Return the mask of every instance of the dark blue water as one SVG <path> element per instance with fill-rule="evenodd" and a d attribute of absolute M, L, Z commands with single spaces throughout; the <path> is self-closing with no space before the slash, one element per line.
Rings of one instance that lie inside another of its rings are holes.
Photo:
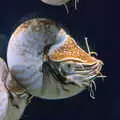
<path fill-rule="evenodd" d="M 27 19 L 36 16 L 44 17 L 49 18 L 54 20 L 65 27 L 69 32 L 77 41 L 79 43 L 80 38 L 84 38 L 86 35 L 89 39 L 91 48 L 97 51 L 100 59 L 104 61 L 103 73 L 108 76 L 103 83 L 100 79 L 97 82 L 96 100 L 91 99 L 87 90 L 80 94 L 71 98 L 63 100 L 55 101 L 51 101 L 40 99 L 34 98 L 31 103 L 27 108 L 21 120 L 80 120 L 120 120 L 120 90 L 119 63 L 120 59 L 119 56 L 120 48 L 119 50 L 120 42 L 119 15 L 118 4 L 113 0 L 80 0 L 79 8 L 76 12 L 73 7 L 71 3 L 69 7 L 70 14 L 66 14 L 64 7 L 54 7 L 41 3 L 40 0 L 31 0 L 17 1 L 19 0 L 14 1 L 1 1 L 0 6 L 0 33 L 5 34 L 5 41 L 2 45 L 0 55 L 6 59 L 6 49 L 8 40 L 15 28 L 21 23 Z"/>

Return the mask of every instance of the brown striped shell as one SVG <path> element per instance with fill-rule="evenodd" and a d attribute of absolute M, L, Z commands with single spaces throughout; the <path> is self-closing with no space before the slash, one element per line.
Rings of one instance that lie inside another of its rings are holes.
<path fill-rule="evenodd" d="M 89 87 L 91 88 L 92 81 L 100 74 L 100 71 L 102 67 L 102 62 L 94 57 L 89 53 L 88 53 L 79 47 L 73 38 L 65 32 L 65 30 L 58 25 L 53 21 L 48 19 L 42 18 L 35 18 L 30 20 L 26 21 L 19 26 L 17 28 L 13 33 L 8 44 L 7 57 L 8 66 L 12 75 L 16 80 L 23 88 L 34 96 L 35 96 L 47 99 L 58 99 L 70 97 L 77 94 L 81 92 L 86 88 Z"/>

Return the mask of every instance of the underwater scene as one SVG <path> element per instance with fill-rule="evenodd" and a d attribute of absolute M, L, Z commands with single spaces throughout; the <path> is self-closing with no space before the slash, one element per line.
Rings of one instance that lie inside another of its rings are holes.
<path fill-rule="evenodd" d="M 89 0 L 37 0 L 31 1 L 25 0 L 27 1 L 3 1 L 0 5 L 0 13 L 1 17 L 0 22 L 0 120 L 67 120 L 120 120 L 120 98 L 119 63 L 119 29 L 119 16 L 117 4 L 112 0 L 101 1 Z"/>

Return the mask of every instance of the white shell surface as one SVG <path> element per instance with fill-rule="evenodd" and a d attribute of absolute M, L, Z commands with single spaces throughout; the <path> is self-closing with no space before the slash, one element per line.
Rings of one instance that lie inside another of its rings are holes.
<path fill-rule="evenodd" d="M 12 35 L 10 39 L 9 46 L 8 45 L 7 59 L 8 65 L 10 69 L 14 75 L 20 82 L 23 86 L 23 87 L 25 86 L 26 89 L 32 89 L 41 88 L 43 80 L 42 66 L 43 62 L 43 53 L 45 45 L 54 40 L 52 39 L 55 39 L 56 33 L 57 31 L 58 33 L 58 27 L 57 29 L 56 25 L 50 25 L 50 26 L 48 25 L 53 23 L 49 22 L 49 20 L 39 19 L 38 20 L 34 19 L 32 20 L 30 20 L 24 23 L 20 26 L 17 29 Z M 26 88 L 26 85 L 27 86 L 29 87 Z"/>
<path fill-rule="evenodd" d="M 29 20 L 19 26 L 12 35 L 9 42 L 7 54 L 7 60 L 9 68 L 12 73 L 18 82 L 34 96 L 35 96 L 47 99 L 58 99 L 70 97 L 77 94 L 85 89 L 85 87 L 84 86 L 80 88 L 78 86 L 71 84 L 67 84 L 63 85 L 60 81 L 56 80 L 52 75 L 52 74 L 47 65 L 43 66 L 44 60 L 44 50 L 46 50 L 45 46 L 59 42 L 66 38 L 66 36 L 65 38 L 66 32 L 52 20 L 44 19 L 40 18 L 36 18 L 36 19 Z"/>
<path fill-rule="evenodd" d="M 69 2 L 71 0 L 40 0 L 43 2 L 47 4 L 59 6 L 59 5 L 63 5 Z"/>
<path fill-rule="evenodd" d="M 8 93 L 6 87 L 5 89 L 5 84 L 4 84 L 8 74 L 8 70 L 6 65 L 4 61 L 4 59 L 3 61 L 0 57 L 0 120 L 4 120 L 5 116 L 6 116 L 8 107 Z"/>
<path fill-rule="evenodd" d="M 19 120 L 21 117 L 25 109 L 27 102 L 27 100 L 23 98 L 18 99 L 18 103 L 17 103 L 19 106 L 19 108 L 16 108 L 14 105 L 13 107 L 12 100 L 9 95 L 8 89 L 5 87 L 5 83 L 7 79 L 9 72 L 7 66 L 5 62 L 1 57 L 0 59 L 0 120 Z"/>

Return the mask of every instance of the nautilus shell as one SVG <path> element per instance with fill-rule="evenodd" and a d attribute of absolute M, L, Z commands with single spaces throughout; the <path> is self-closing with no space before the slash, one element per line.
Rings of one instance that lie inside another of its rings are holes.
<path fill-rule="evenodd" d="M 69 11 L 67 5 L 68 2 L 73 1 L 71 0 L 40 0 L 43 2 L 50 5 L 57 6 L 64 5 L 68 14 Z M 77 9 L 77 5 L 79 2 L 79 0 L 73 0 L 75 2 L 75 9 Z"/>
<path fill-rule="evenodd" d="M 47 99 L 58 99 L 70 97 L 75 95 L 81 92 L 85 89 L 87 88 L 91 88 L 95 78 L 99 77 L 100 73 L 103 63 L 101 60 L 97 59 L 79 47 L 75 41 L 71 36 L 67 34 L 65 30 L 58 25 L 53 21 L 48 19 L 43 18 L 35 18 L 30 20 L 26 21 L 16 28 L 10 39 L 8 46 L 7 55 L 7 60 L 9 69 L 12 75 L 19 84 L 28 92 L 34 96 Z"/>
<path fill-rule="evenodd" d="M 6 79 L 7 75 L 8 72 L 6 66 L 5 68 L 6 65 L 0 57 L 0 119 L 4 120 L 2 119 L 5 118 L 6 114 L 7 114 L 8 104 L 8 92 L 6 88 L 5 89 L 4 80 Z"/>
<path fill-rule="evenodd" d="M 21 98 L 14 95 L 16 94 L 12 91 L 9 91 L 9 90 L 6 85 L 6 83 L 9 83 L 6 81 L 15 81 L 10 79 L 12 79 L 12 78 L 5 62 L 1 57 L 0 60 L 0 120 L 19 120 L 23 113 L 25 108 L 27 105 L 27 100 L 25 97 L 21 97 Z M 14 99 L 18 101 L 16 101 L 17 103 L 17 108 L 13 102 L 15 102 Z M 14 96 L 9 95 L 13 92 Z"/>
<path fill-rule="evenodd" d="M 40 0 L 43 2 L 47 4 L 59 6 L 60 5 L 62 5 L 67 3 L 72 0 Z"/>

